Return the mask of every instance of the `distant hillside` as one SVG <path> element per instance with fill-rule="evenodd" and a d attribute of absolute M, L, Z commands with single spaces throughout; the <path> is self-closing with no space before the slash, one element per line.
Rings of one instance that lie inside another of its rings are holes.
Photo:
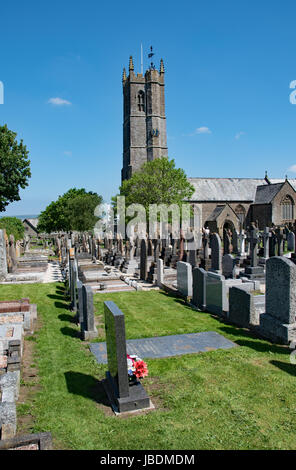
<path fill-rule="evenodd" d="M 0 218 L 0 219 L 4 217 L 14 217 L 22 220 L 25 219 L 31 219 L 38 218 L 38 215 L 34 214 L 33 216 L 32 214 L 28 215 L 24 214 L 26 215 L 2 215 Z"/>

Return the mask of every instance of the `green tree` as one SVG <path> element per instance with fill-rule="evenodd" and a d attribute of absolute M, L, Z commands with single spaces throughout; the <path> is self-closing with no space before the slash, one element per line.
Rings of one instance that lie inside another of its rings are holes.
<path fill-rule="evenodd" d="M 134 203 L 143 205 L 145 207 L 147 216 L 149 215 L 149 204 L 164 204 L 168 205 L 175 204 L 181 207 L 192 195 L 194 191 L 194 187 L 189 182 L 183 169 L 175 167 L 175 163 L 174 159 L 170 160 L 166 157 L 162 157 L 149 162 L 145 163 L 140 170 L 133 174 L 129 180 L 124 180 L 120 188 L 120 196 L 125 196 L 125 201 L 126 207 Z M 116 213 L 116 195 L 111 199 Z"/>
<path fill-rule="evenodd" d="M 7 128 L 7 124 L 3 126 L 0 126 L 0 212 L 5 211 L 5 207 L 11 202 L 20 200 L 19 192 L 20 188 L 24 189 L 28 184 L 28 180 L 31 176 L 30 167 L 30 160 L 28 160 L 28 151 L 22 140 L 18 143 L 16 139 L 17 134 Z"/>
<path fill-rule="evenodd" d="M 84 188 L 78 189 L 72 188 L 55 201 L 51 202 L 39 216 L 38 227 L 38 231 L 49 233 L 55 231 L 68 231 L 75 230 L 79 231 L 92 230 L 98 218 L 94 216 L 94 208 L 102 202 L 102 197 L 93 192 L 86 192 Z"/>
<path fill-rule="evenodd" d="M 0 229 L 5 229 L 8 236 L 13 233 L 15 240 L 19 240 L 23 239 L 24 235 L 24 228 L 23 224 L 21 220 L 15 217 L 4 217 L 0 219 Z"/>

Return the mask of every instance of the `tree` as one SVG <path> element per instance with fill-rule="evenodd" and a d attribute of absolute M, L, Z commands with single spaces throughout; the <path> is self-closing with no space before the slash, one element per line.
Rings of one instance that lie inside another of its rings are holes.
<path fill-rule="evenodd" d="M 84 231 L 93 229 L 98 218 L 99 217 L 94 216 L 94 210 L 96 206 L 102 203 L 102 197 L 93 192 L 86 192 L 84 188 L 78 189 L 72 188 L 55 201 L 51 202 L 41 214 L 40 213 L 38 224 L 38 231 L 49 233 L 55 231 L 72 231 L 70 230 Z"/>
<path fill-rule="evenodd" d="M 170 160 L 166 157 L 161 157 L 144 164 L 139 171 L 133 174 L 129 180 L 124 180 L 120 188 L 120 196 L 125 196 L 125 204 L 126 208 L 132 204 L 141 204 L 145 209 L 146 222 L 150 216 L 149 209 L 156 211 L 155 205 L 160 211 L 160 205 L 164 206 L 164 211 L 161 216 L 159 211 L 156 216 L 158 221 L 164 222 L 167 216 L 167 222 L 170 223 L 177 218 L 182 218 L 182 207 L 191 197 L 194 191 L 194 187 L 189 182 L 183 169 L 175 167 L 175 163 L 174 159 Z M 112 204 L 114 209 L 114 213 L 117 214 L 117 196 L 112 198 Z M 125 223 L 127 223 L 133 218 L 126 216 Z M 189 213 L 191 213 L 191 208 L 189 205 Z"/>
<path fill-rule="evenodd" d="M 144 164 L 141 169 L 137 172 L 128 180 L 124 180 L 120 188 L 120 195 L 125 196 L 127 205 L 134 203 L 142 204 L 147 210 L 150 204 L 182 204 L 185 200 L 190 198 L 194 192 L 194 188 L 188 181 L 184 170 L 180 168 L 175 168 L 175 163 L 174 159 L 170 160 L 165 157 L 161 157 Z"/>
<path fill-rule="evenodd" d="M 20 188 L 24 189 L 28 184 L 28 180 L 31 176 L 30 165 L 30 160 L 28 160 L 28 151 L 22 140 L 18 143 L 16 139 L 17 134 L 7 128 L 7 124 L 3 126 L 0 126 L 0 212 L 5 211 L 5 207 L 11 202 L 20 200 L 19 191 Z"/>
<path fill-rule="evenodd" d="M 23 239 L 24 235 L 24 228 L 23 224 L 21 220 L 15 217 L 4 217 L 0 219 L 0 229 L 5 229 L 8 236 L 12 234 L 14 235 L 15 240 L 19 240 Z"/>

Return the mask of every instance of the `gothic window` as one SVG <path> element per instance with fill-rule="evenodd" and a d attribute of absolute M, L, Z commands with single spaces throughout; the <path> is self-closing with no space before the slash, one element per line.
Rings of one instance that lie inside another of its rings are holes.
<path fill-rule="evenodd" d="M 145 111 L 145 94 L 141 89 L 138 94 L 138 107 L 139 111 Z"/>
<path fill-rule="evenodd" d="M 282 200 L 281 204 L 282 212 L 282 219 L 285 220 L 293 220 L 294 218 L 294 207 L 293 209 L 294 204 L 293 199 L 288 195 Z"/>
<path fill-rule="evenodd" d="M 243 225 L 245 218 L 245 212 L 246 212 L 244 207 L 240 204 L 236 206 L 235 211 L 234 211 L 237 216 L 239 219 L 241 224 Z"/>

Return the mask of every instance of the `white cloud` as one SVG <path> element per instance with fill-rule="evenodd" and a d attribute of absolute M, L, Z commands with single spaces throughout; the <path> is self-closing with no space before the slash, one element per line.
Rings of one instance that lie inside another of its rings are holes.
<path fill-rule="evenodd" d="M 198 128 L 196 128 L 194 132 L 189 134 L 181 134 L 184 136 L 194 136 L 200 134 L 211 134 L 212 132 L 208 127 L 204 126 Z"/>
<path fill-rule="evenodd" d="M 195 134 L 211 134 L 212 132 L 208 127 L 204 126 L 203 127 L 197 128 L 194 133 Z"/>
<path fill-rule="evenodd" d="M 235 139 L 238 140 L 239 140 L 242 135 L 245 135 L 245 132 L 241 131 L 239 132 L 235 135 Z"/>
<path fill-rule="evenodd" d="M 296 173 L 296 164 L 292 165 L 292 166 L 288 168 L 288 171 Z"/>
<path fill-rule="evenodd" d="M 48 104 L 51 104 L 55 106 L 62 106 L 69 105 L 73 104 L 69 101 L 58 97 L 54 97 L 56 98 L 51 98 L 48 100 Z"/>

